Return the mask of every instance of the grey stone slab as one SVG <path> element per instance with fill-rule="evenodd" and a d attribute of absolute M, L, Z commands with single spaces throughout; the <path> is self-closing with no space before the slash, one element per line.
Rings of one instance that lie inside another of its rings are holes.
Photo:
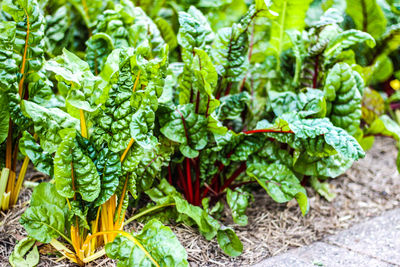
<path fill-rule="evenodd" d="M 384 267 L 395 266 L 368 256 L 361 254 L 342 248 L 322 242 L 317 242 L 312 245 L 292 250 L 284 254 L 264 260 L 253 267 L 313 267 L 317 266 L 332 267 L 341 267 L 343 266 L 350 267 L 369 266 Z"/>
<path fill-rule="evenodd" d="M 285 253 L 281 255 L 269 258 L 255 265 L 252 266 L 255 267 L 284 267 L 289 266 L 304 267 L 308 267 L 309 265 L 308 263 L 303 260 L 294 255 L 293 255 L 289 252 L 290 253 Z"/>
<path fill-rule="evenodd" d="M 381 216 L 375 218 L 363 223 L 354 226 L 334 236 L 326 237 L 325 242 L 346 248 L 356 252 L 371 256 L 378 259 L 400 266 L 400 209 L 396 209 L 385 213 Z"/>

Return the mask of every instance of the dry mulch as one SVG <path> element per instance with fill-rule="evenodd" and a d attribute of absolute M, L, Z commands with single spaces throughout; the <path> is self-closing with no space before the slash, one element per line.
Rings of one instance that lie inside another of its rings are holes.
<path fill-rule="evenodd" d="M 310 211 L 306 216 L 302 217 L 296 203 L 278 204 L 272 201 L 262 190 L 255 193 L 255 200 L 248 210 L 249 224 L 245 227 L 239 227 L 232 225 L 244 246 L 244 253 L 235 259 L 225 256 L 219 248 L 216 241 L 207 241 L 197 233 L 195 229 L 181 225 L 171 226 L 188 253 L 191 266 L 247 266 L 296 247 L 307 245 L 320 239 L 327 235 L 333 234 L 354 224 L 380 214 L 385 211 L 400 207 L 400 176 L 397 171 L 395 162 L 397 155 L 394 140 L 387 138 L 379 137 L 365 158 L 355 163 L 353 167 L 343 175 L 330 181 L 333 190 L 338 195 L 332 202 L 328 202 L 311 190 L 308 190 L 310 201 Z M 27 205 L 32 190 L 25 189 L 17 207 L 6 213 L 0 213 L 0 266 L 8 266 L 8 257 L 11 252 L 16 241 L 22 238 L 26 233 L 17 221 Z M 64 261 L 58 262 L 53 250 L 48 246 L 40 246 L 41 260 L 39 266 L 75 266 Z M 87 266 L 115 266 L 115 262 L 109 259 L 103 258 Z M 229 216 L 225 216 L 221 219 L 227 224 L 230 224 Z M 133 225 L 137 228 L 141 225 Z"/>

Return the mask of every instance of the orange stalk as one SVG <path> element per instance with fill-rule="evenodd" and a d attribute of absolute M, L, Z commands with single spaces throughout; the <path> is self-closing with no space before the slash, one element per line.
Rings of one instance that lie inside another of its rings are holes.
<path fill-rule="evenodd" d="M 22 65 L 20 71 L 20 72 L 22 75 L 22 77 L 19 83 L 19 94 L 22 99 L 23 95 L 23 86 L 25 78 L 25 66 L 27 59 L 27 53 L 29 40 L 30 30 L 30 23 L 28 14 L 26 10 L 24 10 L 25 12 L 27 23 L 27 27 L 25 43 L 24 52 L 22 60 Z"/>
<path fill-rule="evenodd" d="M 108 226 L 107 230 L 114 230 L 113 213 L 114 208 L 111 205 L 111 199 L 109 199 L 106 203 L 107 208 L 108 222 Z M 113 235 L 109 235 L 108 237 L 110 242 L 114 239 L 114 237 Z"/>
<path fill-rule="evenodd" d="M 131 139 L 127 147 L 123 153 L 121 157 L 120 161 L 123 162 L 129 150 L 133 144 L 135 140 L 132 138 Z"/>
<path fill-rule="evenodd" d="M 79 111 L 80 111 L 80 119 L 81 133 L 82 137 L 86 138 L 87 140 L 88 136 L 86 122 L 84 112 L 81 108 Z"/>
<path fill-rule="evenodd" d="M 138 84 L 141 72 L 141 70 L 139 70 L 138 74 L 135 80 L 135 82 L 133 87 L 133 91 L 134 93 Z"/>
<path fill-rule="evenodd" d="M 104 203 L 102 207 L 101 216 L 101 224 L 102 222 L 101 226 L 102 232 L 106 231 L 107 230 L 106 211 L 102 210 L 105 209 L 105 205 Z M 104 238 L 104 242 L 105 244 L 108 243 L 108 239 L 107 234 L 104 234 L 103 237 Z"/>
<path fill-rule="evenodd" d="M 98 207 L 98 209 L 95 221 L 92 224 L 92 233 L 94 234 L 96 233 L 98 228 L 98 224 L 99 220 L 101 207 Z M 97 240 L 95 238 L 92 242 L 92 247 L 93 251 L 95 249 L 97 244 Z"/>
<path fill-rule="evenodd" d="M 119 222 L 122 221 L 123 223 L 124 218 L 120 217 L 123 215 L 121 213 L 124 199 L 126 194 L 128 181 L 128 176 L 127 174 L 125 181 L 122 193 L 121 192 L 121 197 L 119 201 L 117 215 L 117 224 L 121 223 Z"/>
<path fill-rule="evenodd" d="M 5 167 L 11 170 L 12 164 L 12 130 L 13 124 L 11 120 L 9 120 L 9 126 L 7 139 L 6 144 L 6 158 Z"/>

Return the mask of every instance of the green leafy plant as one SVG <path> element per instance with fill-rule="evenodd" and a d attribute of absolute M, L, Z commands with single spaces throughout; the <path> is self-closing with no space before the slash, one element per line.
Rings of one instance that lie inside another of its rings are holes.
<path fill-rule="evenodd" d="M 1 64 L 0 101 L 1 150 L 5 152 L 5 164 L 0 181 L 0 193 L 3 209 L 16 202 L 29 160 L 40 171 L 51 177 L 50 182 L 40 183 L 34 190 L 29 207 L 20 219 L 30 238 L 20 242 L 10 259 L 11 264 L 37 264 L 35 248 L 28 253 L 35 240 L 52 245 L 72 262 L 83 265 L 105 254 L 118 261 L 118 266 L 188 266 L 187 254 L 172 231 L 162 223 L 183 223 L 197 228 L 207 240 L 216 239 L 224 253 L 233 257 L 241 255 L 243 247 L 233 228 L 223 225 L 219 219 L 224 208 L 229 209 L 234 223 L 243 227 L 249 222 L 245 211 L 253 199 L 252 192 L 257 186 L 279 204 L 296 199 L 303 217 L 310 209 L 305 186 L 309 185 L 330 201 L 335 197 L 326 180 L 342 174 L 371 147 L 375 135 L 389 135 L 399 140 L 400 134 L 395 107 L 400 98 L 390 90 L 386 98 L 373 89 L 382 84 L 396 88 L 398 35 L 398 9 L 395 3 L 380 1 L 263 1 L 96 1 L 42 2 L 31 1 L 3 2 L 0 29 L 0 53 L 6 60 Z M 123 227 L 136 219 L 146 223 L 141 231 L 125 232 Z M 25 158 L 15 186 L 15 172 L 19 153 Z M 129 206 L 138 209 L 133 217 L 125 219 Z"/>
<path fill-rule="evenodd" d="M 51 83 L 47 78 L 42 68 L 44 57 L 44 44 L 43 40 L 45 23 L 44 18 L 36 1 L 3 1 L 1 6 L 4 19 L 0 22 L 1 54 L 3 59 L 0 67 L 1 71 L 0 97 L 1 107 L 1 130 L 0 139 L 4 160 L 1 165 L 3 169 L 0 188 L 3 188 L 0 196 L 2 209 L 6 210 L 16 204 L 29 162 L 28 156 L 23 157 L 25 158 L 16 180 L 16 170 L 19 150 L 18 148 L 20 137 L 26 129 L 34 135 L 31 127 L 32 123 L 27 117 L 22 114 L 20 104 L 23 98 L 48 107 L 58 106 L 59 104 L 51 89 Z"/>

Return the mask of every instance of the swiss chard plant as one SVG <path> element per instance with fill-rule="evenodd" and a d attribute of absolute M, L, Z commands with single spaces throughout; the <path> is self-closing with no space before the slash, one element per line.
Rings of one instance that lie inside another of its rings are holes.
<path fill-rule="evenodd" d="M 29 161 L 52 179 L 35 187 L 29 207 L 19 220 L 30 237 L 21 241 L 9 259 L 14 266 L 29 259 L 37 263 L 36 249 L 28 253 L 35 240 L 50 244 L 72 262 L 83 265 L 104 255 L 117 260 L 119 266 L 188 266 L 187 254 L 172 231 L 162 223 L 174 222 L 196 227 L 207 240 L 216 238 L 222 250 L 229 256 L 239 256 L 244 249 L 234 230 L 218 221 L 224 208 L 229 209 L 234 223 L 241 226 L 248 225 L 246 210 L 253 198 L 252 193 L 257 186 L 279 204 L 296 200 L 303 216 L 310 210 L 305 186 L 310 185 L 328 200 L 335 198 L 325 180 L 342 174 L 371 147 L 375 135 L 388 135 L 400 140 L 400 128 L 395 121 L 398 114 L 391 109 L 400 98 L 392 92 L 385 98 L 375 88 L 388 82 L 396 89 L 398 37 L 398 8 L 394 2 L 376 1 L 310 1 L 289 0 L 279 1 L 103 1 L 93 0 L 61 2 L 29 1 L 3 1 L 0 26 L 1 79 L 0 83 L 1 121 L 0 143 L 5 162 L 0 181 L 0 193 L 3 209 L 16 202 Z M 127 225 L 136 219 L 146 223 L 141 231 L 126 232 Z M 15 182 L 17 160 L 22 156 L 24 160 L 19 176 Z M 133 217 L 127 218 L 130 208 L 136 208 Z"/>
<path fill-rule="evenodd" d="M 371 147 L 373 143 L 375 135 L 384 135 L 394 137 L 397 141 L 399 134 L 398 127 L 395 125 L 399 123 L 398 117 L 399 99 L 397 89 L 398 91 L 400 83 L 398 81 L 399 71 L 400 25 L 398 4 L 394 1 L 377 1 L 373 0 L 363 1 L 357 1 L 350 0 L 334 3 L 323 3 L 315 0 L 309 12 L 317 13 L 332 7 L 336 8 L 338 13 L 342 15 L 344 19 L 341 23 L 342 27 L 349 29 L 356 29 L 370 34 L 376 41 L 376 46 L 369 46 L 364 43 L 359 44 L 353 47 L 352 63 L 356 62 L 360 65 L 357 69 L 363 78 L 366 87 L 362 100 L 362 124 L 365 138 L 362 142 L 363 147 L 367 149 Z M 309 22 L 313 21 L 312 17 Z"/>
<path fill-rule="evenodd" d="M 0 51 L 2 59 L 1 65 L 0 100 L 1 125 L 0 130 L 1 165 L 2 170 L 0 182 L 0 200 L 3 211 L 16 204 L 29 162 L 29 157 L 22 149 L 23 163 L 17 176 L 17 162 L 19 158 L 19 148 L 21 137 L 29 135 L 33 139 L 37 138 L 32 126 L 32 121 L 21 112 L 21 101 L 25 99 L 46 107 L 56 107 L 63 104 L 56 97 L 51 89 L 52 84 L 46 76 L 43 67 L 45 46 L 43 41 L 44 35 L 45 21 L 37 1 L 3 1 L 1 5 L 2 18 L 0 22 Z"/>
<path fill-rule="evenodd" d="M 107 253 L 112 257 L 120 259 L 120 265 L 129 264 L 165 266 L 187 266 L 186 253 L 171 230 L 156 220 L 149 221 L 141 232 L 133 235 L 123 231 L 125 216 L 129 195 L 138 198 L 139 192 L 150 187 L 154 178 L 164 159 L 152 159 L 151 155 L 162 152 L 164 157 L 168 157 L 169 143 L 159 139 L 153 135 L 154 111 L 157 110 L 158 100 L 163 88 L 162 81 L 163 69 L 166 62 L 166 55 L 164 50 L 153 57 L 145 47 L 139 48 L 135 51 L 129 48 L 114 50 L 109 57 L 100 76 L 93 75 L 88 64 L 68 51 L 46 63 L 45 69 L 54 73 L 59 91 L 66 96 L 66 112 L 56 108 L 47 109 L 27 100 L 22 101 L 22 112 L 33 121 L 34 127 L 40 141 L 40 146 L 29 154 L 36 156 L 35 152 L 50 157 L 48 168 L 52 170 L 55 179 L 50 183 L 41 183 L 34 191 L 30 205 L 20 220 L 30 237 L 44 243 L 49 243 L 73 262 L 83 265 Z M 128 245 L 135 255 L 132 259 L 119 253 L 122 245 L 125 250 Z M 156 209 L 172 205 L 157 205 Z M 57 241 L 60 236 L 64 242 Z"/>

